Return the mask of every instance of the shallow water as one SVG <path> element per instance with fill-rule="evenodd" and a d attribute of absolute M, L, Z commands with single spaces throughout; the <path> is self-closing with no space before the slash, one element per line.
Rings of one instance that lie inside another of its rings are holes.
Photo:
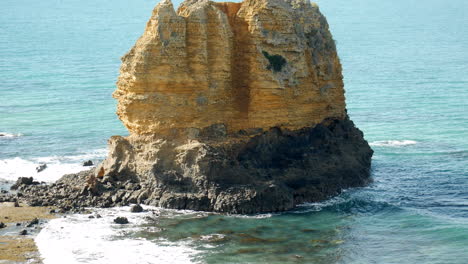
<path fill-rule="evenodd" d="M 372 170 L 374 182 L 368 187 L 350 190 L 325 203 L 305 205 L 292 212 L 254 216 L 229 216 L 204 213 L 182 212 L 152 208 L 160 215 L 126 213 L 128 208 L 98 210 L 103 219 L 89 219 L 87 215 L 76 215 L 51 221 L 36 239 L 46 263 L 59 263 L 61 257 L 69 263 L 168 263 L 172 262 L 235 263 L 468 263 L 468 115 L 468 15 L 468 2 L 462 0 L 442 1 L 397 0 L 393 1 L 347 0 L 319 0 L 319 5 L 329 21 L 343 65 L 348 111 L 375 151 Z M 106 140 L 113 134 L 127 134 L 115 115 L 115 103 L 111 96 L 118 73 L 119 59 L 132 45 L 142 32 L 155 2 L 146 0 L 102 2 L 77 0 L 21 1 L 5 0 L 0 12 L 0 133 L 10 135 L 0 138 L 0 178 L 13 180 L 20 176 L 32 176 L 45 181 L 52 181 L 64 173 L 82 170 L 81 162 L 88 159 L 97 161 L 105 156 Z M 111 220 L 117 215 L 127 215 L 132 223 L 127 226 L 114 225 Z M 35 172 L 35 166 L 42 162 L 50 164 L 50 168 L 40 173 Z"/>

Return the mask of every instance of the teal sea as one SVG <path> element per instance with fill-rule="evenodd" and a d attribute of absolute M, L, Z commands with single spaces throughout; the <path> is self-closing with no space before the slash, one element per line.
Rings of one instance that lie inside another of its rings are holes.
<path fill-rule="evenodd" d="M 377 263 L 411 264 L 415 263 L 468 264 L 468 1 L 406 0 L 383 1 L 361 0 L 316 0 L 327 18 L 343 65 L 348 113 L 362 131 L 374 150 L 372 170 L 373 183 L 367 187 L 348 190 L 339 196 L 323 203 L 304 205 L 290 212 L 249 216 L 215 214 L 147 208 L 153 210 L 138 216 L 128 214 L 131 224 L 125 227 L 112 225 L 114 215 L 125 215 L 129 208 L 94 209 L 102 215 L 102 219 L 90 219 L 85 215 L 75 215 L 50 221 L 35 239 L 45 263 Z M 0 180 L 12 181 L 21 176 L 32 176 L 43 181 L 53 181 L 65 173 L 83 170 L 81 163 L 89 159 L 97 162 L 106 156 L 106 140 L 113 135 L 127 135 L 126 131 L 115 114 L 116 102 L 111 97 L 119 71 L 120 59 L 142 33 L 156 0 L 112 1 L 68 0 L 2 0 L 0 12 L 0 135 Z M 33 169 L 40 163 L 47 163 L 49 167 L 39 174 Z"/>

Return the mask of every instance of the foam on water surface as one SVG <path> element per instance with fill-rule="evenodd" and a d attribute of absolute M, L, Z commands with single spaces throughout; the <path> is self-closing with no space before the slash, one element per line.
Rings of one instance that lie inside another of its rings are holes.
<path fill-rule="evenodd" d="M 387 147 L 400 147 L 414 145 L 418 143 L 417 141 L 411 140 L 387 140 L 383 141 L 376 141 L 369 143 L 370 146 Z"/>
<path fill-rule="evenodd" d="M 76 173 L 90 168 L 82 165 L 83 162 L 87 160 L 99 160 L 105 158 L 107 151 L 106 149 L 99 149 L 90 152 L 76 155 L 66 156 L 54 156 L 26 159 L 18 157 L 0 160 L 0 179 L 11 181 L 16 181 L 18 177 L 32 177 L 38 181 L 52 182 L 57 180 L 65 174 Z M 48 166 L 42 171 L 38 172 L 36 169 L 40 164 L 45 164 Z"/>
<path fill-rule="evenodd" d="M 130 207 L 126 207 L 107 209 L 95 209 L 93 214 L 99 213 L 102 217 L 89 219 L 89 215 L 79 214 L 69 215 L 65 218 L 53 219 L 48 223 L 35 239 L 39 251 L 43 259 L 44 264 L 81 263 L 94 264 L 111 263 L 196 263 L 194 257 L 198 252 L 182 242 L 178 243 L 169 242 L 162 239 L 155 239 L 151 240 L 141 237 L 127 235 L 139 231 L 149 218 L 154 216 L 153 212 L 159 213 L 159 209 L 145 206 L 145 208 L 150 210 L 142 213 L 130 213 Z M 123 225 L 115 224 L 112 220 L 119 216 L 127 217 L 130 224 Z M 177 212 L 181 215 L 185 212 Z"/>
<path fill-rule="evenodd" d="M 14 133 L 0 132 L 0 140 L 3 139 L 9 139 L 19 137 L 23 135 L 20 133 L 16 133 L 16 134 Z"/>

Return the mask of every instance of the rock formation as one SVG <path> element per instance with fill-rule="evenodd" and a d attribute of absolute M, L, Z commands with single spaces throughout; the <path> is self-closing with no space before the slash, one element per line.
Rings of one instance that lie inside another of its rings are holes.
<path fill-rule="evenodd" d="M 163 1 L 156 6 L 143 34 L 132 49 L 122 59 L 121 71 L 114 96 L 118 101 L 117 114 L 133 136 L 149 135 L 187 137 L 195 137 L 199 131 L 214 124 L 224 126 L 227 133 L 235 133 L 241 130 L 266 129 L 276 126 L 289 129 L 297 129 L 318 124 L 326 118 L 343 119 L 346 115 L 341 67 L 327 22 L 316 6 L 305 0 L 247 0 L 241 3 L 218 3 L 204 0 L 183 2 L 176 13 L 170 1 Z"/>
<path fill-rule="evenodd" d="M 74 206 L 108 206 L 132 203 L 142 203 L 164 207 L 237 213 L 252 213 L 288 210 L 299 203 L 320 201 L 338 193 L 344 188 L 361 186 L 368 182 L 372 151 L 360 132 L 349 119 L 346 112 L 341 66 L 327 22 L 317 6 L 305 0 L 245 0 L 241 3 L 220 3 L 203 0 L 187 0 L 175 11 L 170 0 L 163 0 L 155 8 L 143 34 L 130 51 L 124 56 L 114 97 L 118 100 L 117 114 L 129 131 L 129 137 L 113 136 L 109 141 L 109 156 L 97 169 L 73 179 L 66 177 L 52 188 L 77 190 L 71 201 L 48 199 L 56 203 Z M 79 179 L 87 185 L 76 184 Z M 59 194 L 61 189 L 54 189 Z"/>

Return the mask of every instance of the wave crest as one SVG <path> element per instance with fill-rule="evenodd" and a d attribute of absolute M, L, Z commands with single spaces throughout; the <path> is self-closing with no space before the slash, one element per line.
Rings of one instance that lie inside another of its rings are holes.
<path fill-rule="evenodd" d="M 405 146 L 414 145 L 418 143 L 417 141 L 409 140 L 387 140 L 383 141 L 376 141 L 369 143 L 370 146 L 374 146 L 391 147 L 400 147 Z"/>
<path fill-rule="evenodd" d="M 153 211 L 161 212 L 158 208 L 143 206 L 148 211 L 136 214 L 130 212 L 130 207 L 122 207 L 103 209 L 91 209 L 94 213 L 98 213 L 103 217 L 91 219 L 86 214 L 75 214 L 69 215 L 65 218 L 58 218 L 49 221 L 35 239 L 39 251 L 44 263 L 48 264 L 75 263 L 86 263 L 90 264 L 109 263 L 198 263 L 195 258 L 199 251 L 191 247 L 190 242 L 171 242 L 165 239 L 151 240 L 137 234 L 144 230 L 154 216 Z M 113 220 L 117 215 L 127 217 L 130 223 L 126 225 L 115 224 Z M 61 252 L 56 252 L 59 247 Z"/>
<path fill-rule="evenodd" d="M 23 136 L 23 134 L 19 133 L 13 134 L 15 133 L 0 132 L 0 139 L 5 138 L 14 138 Z"/>
<path fill-rule="evenodd" d="M 95 161 L 100 160 L 106 157 L 107 153 L 107 149 L 99 149 L 86 153 L 77 155 L 65 156 L 57 156 L 41 157 L 26 159 L 18 157 L 0 160 L 0 178 L 9 181 L 16 181 L 18 177 L 34 177 L 34 179 L 38 181 L 53 182 L 57 180 L 66 174 L 77 173 L 81 171 L 89 169 L 91 167 L 84 167 L 82 163 L 87 160 L 91 160 Z M 41 172 L 37 172 L 36 167 L 40 164 L 47 164 L 47 168 Z"/>

